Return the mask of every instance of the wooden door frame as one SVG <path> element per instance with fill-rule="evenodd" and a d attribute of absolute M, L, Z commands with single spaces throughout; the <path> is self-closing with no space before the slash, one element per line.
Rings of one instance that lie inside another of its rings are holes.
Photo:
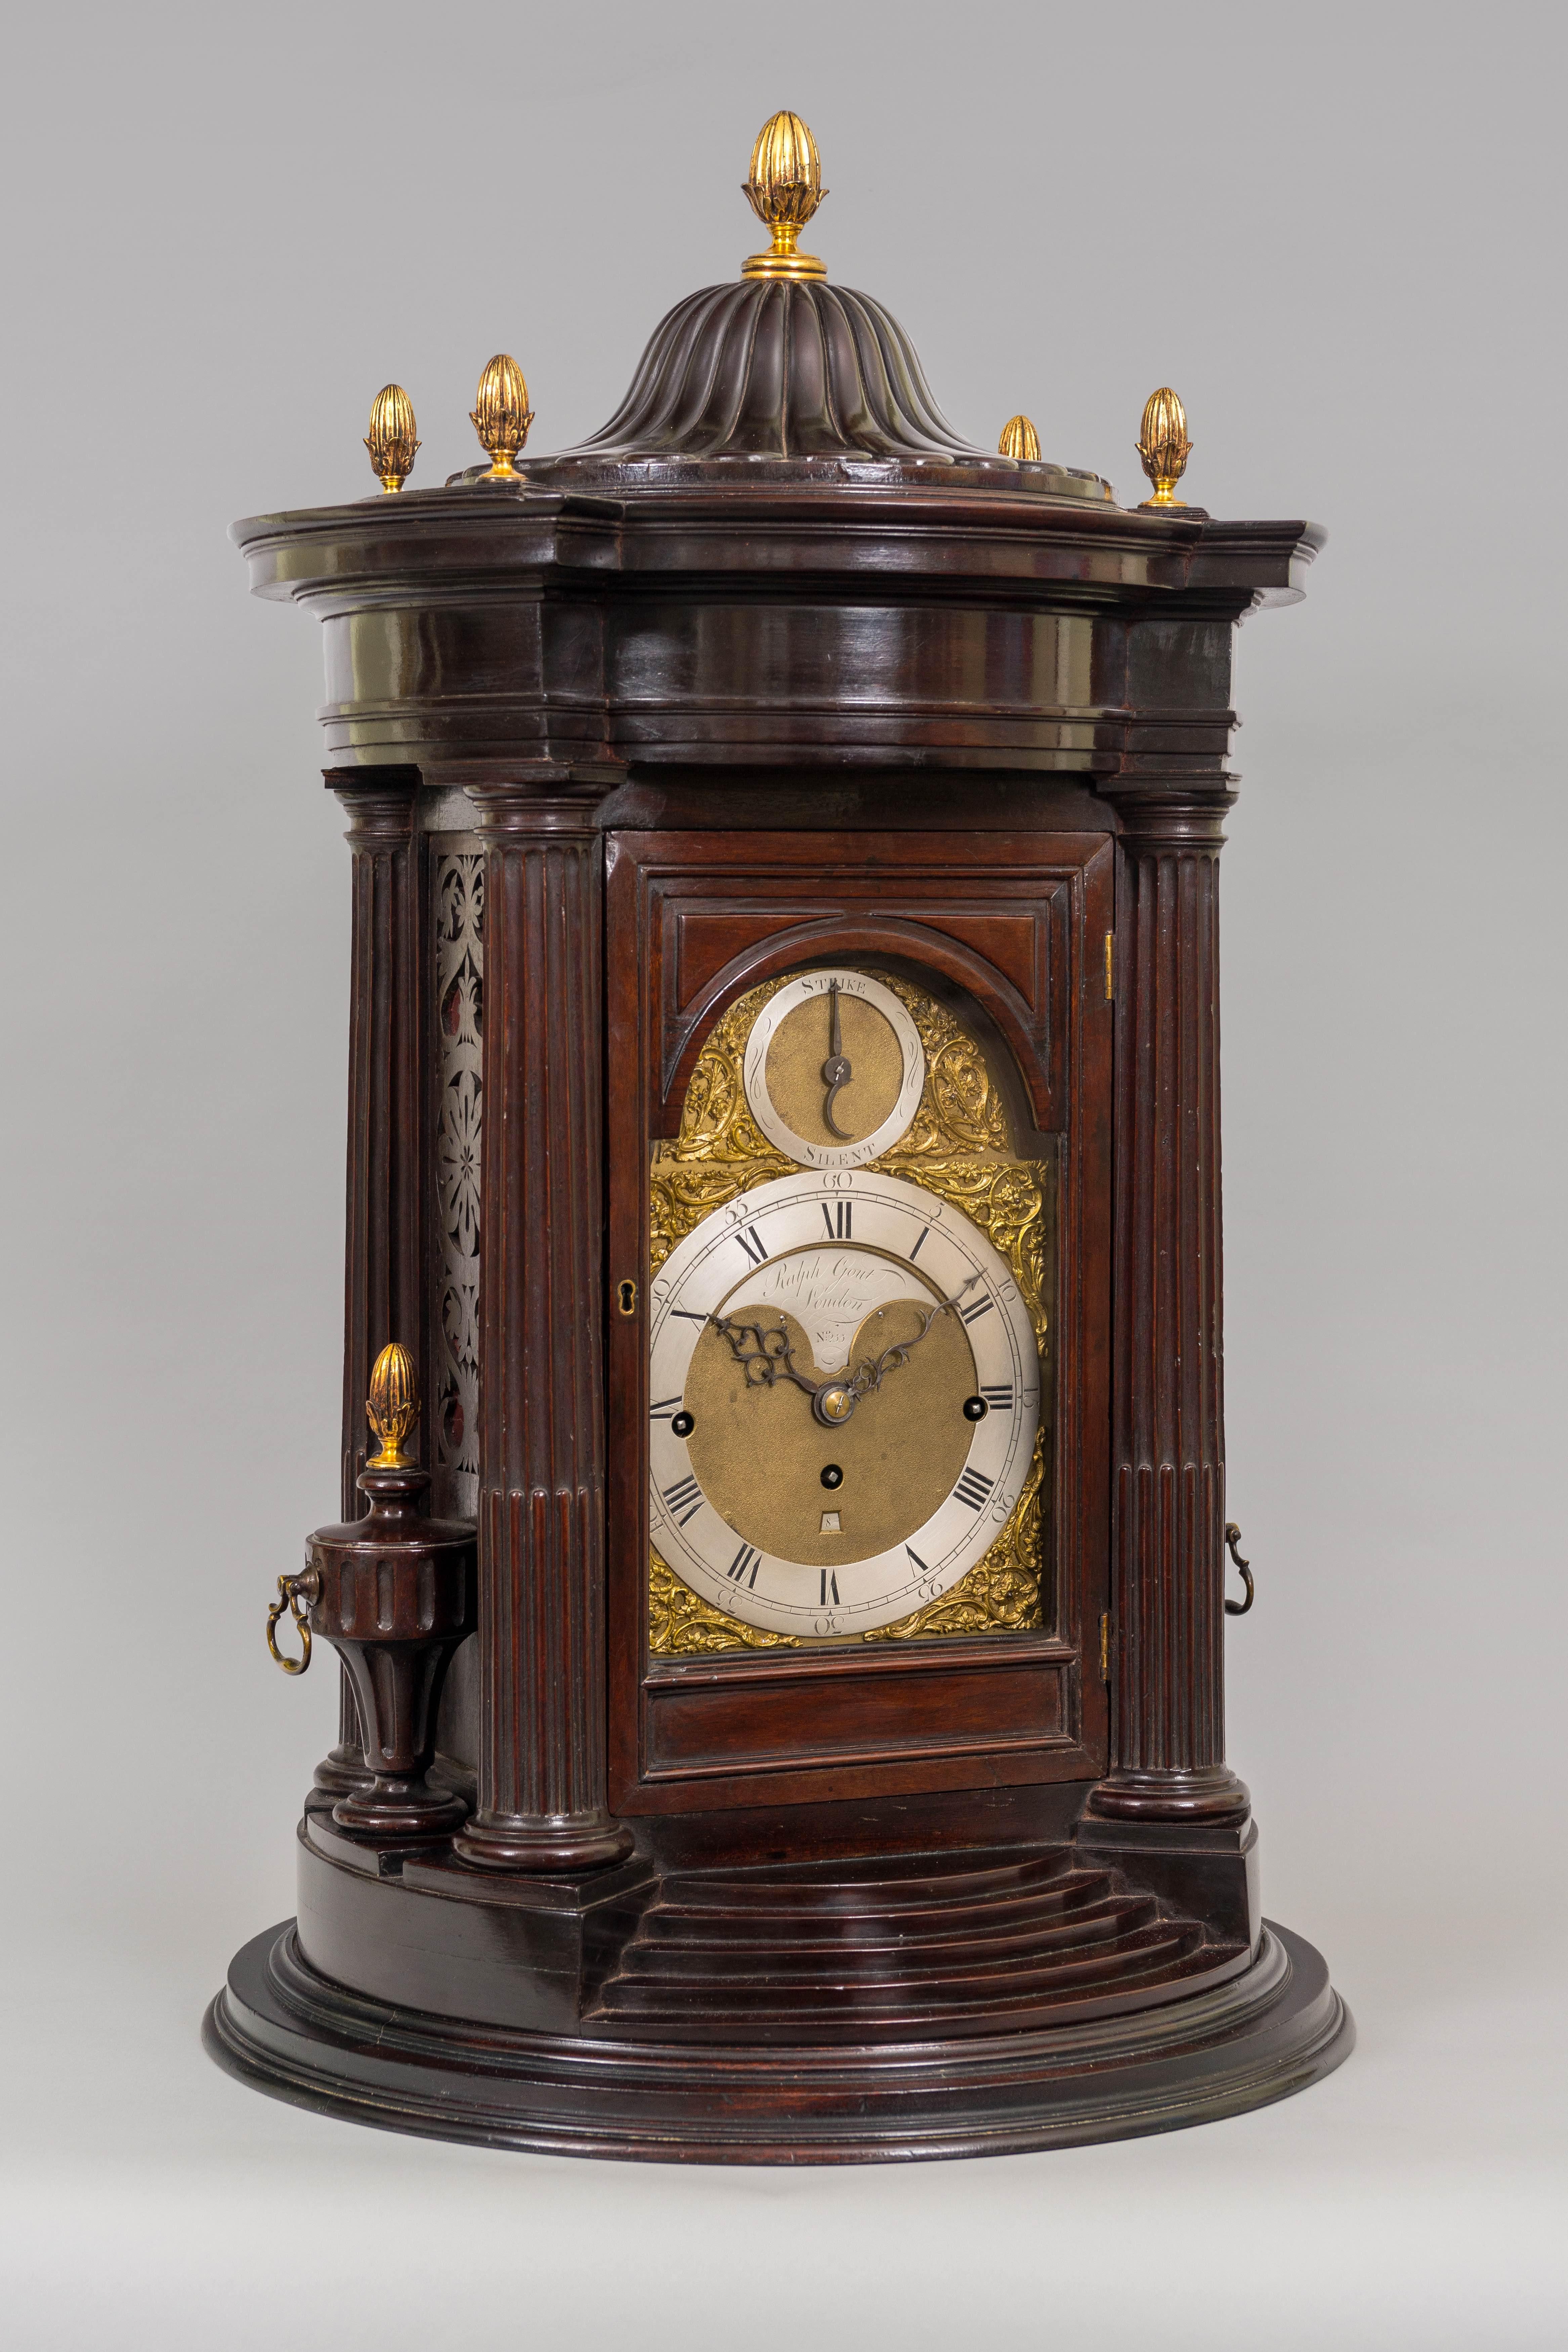
<path fill-rule="evenodd" d="M 1109 1592 L 1110 1453 L 1112 1007 L 1106 995 L 1104 939 L 1113 926 L 1114 843 L 1110 834 L 618 832 L 606 836 L 608 1628 L 610 1804 L 620 1814 L 662 1813 L 1095 1778 L 1106 1768 L 1108 1701 L 1100 1669 L 1099 1627 Z M 1058 1156 L 1052 1554 L 1058 1563 L 1058 1632 L 650 1660 L 646 1648 L 649 1524 L 647 1488 L 648 1159 L 650 1139 L 675 1134 L 689 1075 L 714 1023 L 736 997 L 778 972 L 837 954 L 899 964 L 952 1005 L 966 1004 L 1014 1063 L 1030 1151 L 1052 1138 Z M 867 1748 L 650 1767 L 650 1708 L 774 1720 L 798 1698 L 847 1721 L 872 1689 L 915 1711 L 934 1698 L 954 1709 L 952 1735 Z M 1054 1729 L 1028 1731 L 1027 1678 L 1038 1706 L 1047 1676 L 1059 1693 Z M 980 1727 L 989 1707 L 1005 1718 L 1009 1693 L 1020 1701 L 1006 1736 Z M 636 1315 L 617 1312 L 618 1285 L 637 1283 Z"/>

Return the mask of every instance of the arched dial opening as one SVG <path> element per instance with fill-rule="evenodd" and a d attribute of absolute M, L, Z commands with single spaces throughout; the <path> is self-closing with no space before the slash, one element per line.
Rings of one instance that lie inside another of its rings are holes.
<path fill-rule="evenodd" d="M 951 1012 L 899 974 L 836 962 L 783 976 L 748 992 L 722 1014 L 692 1073 L 679 1140 L 655 1149 L 650 1244 L 650 1647 L 671 1624 L 697 1629 L 703 1648 L 1039 1627 L 1045 1621 L 1049 1287 L 1054 1273 L 1052 1166 L 1016 1157 L 1005 1090 L 981 1045 Z"/>

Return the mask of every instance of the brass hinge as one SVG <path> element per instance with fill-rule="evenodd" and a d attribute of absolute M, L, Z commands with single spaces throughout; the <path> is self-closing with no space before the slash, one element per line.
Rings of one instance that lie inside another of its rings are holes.
<path fill-rule="evenodd" d="M 1114 931 L 1108 931 L 1104 938 L 1104 990 L 1106 1002 L 1114 1001 Z"/>
<path fill-rule="evenodd" d="M 1109 1685 L 1110 1680 L 1110 1620 L 1109 1612 L 1101 1614 L 1100 1624 L 1100 1677 L 1103 1684 Z"/>

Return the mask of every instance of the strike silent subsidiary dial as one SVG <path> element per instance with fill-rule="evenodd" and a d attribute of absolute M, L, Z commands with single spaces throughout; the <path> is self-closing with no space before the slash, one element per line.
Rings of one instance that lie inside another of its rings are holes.
<path fill-rule="evenodd" d="M 833 1170 L 858 1167 L 894 1148 L 915 1118 L 925 1081 L 925 1057 L 914 1020 L 892 989 L 871 975 L 847 969 L 827 969 L 797 976 L 769 999 L 752 1028 L 744 1054 L 743 1074 L 749 1108 L 764 1136 L 790 1158 L 812 1169 Z"/>

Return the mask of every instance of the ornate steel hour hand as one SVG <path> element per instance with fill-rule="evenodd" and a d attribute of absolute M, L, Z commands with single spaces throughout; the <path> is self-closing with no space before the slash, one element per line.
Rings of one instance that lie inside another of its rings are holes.
<path fill-rule="evenodd" d="M 794 1367 L 792 1348 L 785 1327 L 764 1327 L 759 1322 L 735 1322 L 724 1318 L 712 1317 L 714 1327 L 728 1342 L 735 1360 L 743 1368 L 748 1384 L 774 1387 L 781 1377 L 790 1380 L 815 1398 L 819 1384 L 805 1378 Z"/>
<path fill-rule="evenodd" d="M 829 989 L 830 1020 L 829 1055 L 821 1066 L 821 1076 L 827 1090 L 823 1108 L 824 1122 L 831 1133 L 844 1140 L 854 1140 L 851 1131 L 839 1128 L 833 1115 L 833 1107 L 838 1092 L 853 1077 L 852 1066 L 841 1051 L 841 1031 L 837 982 L 833 982 Z"/>
<path fill-rule="evenodd" d="M 826 1427 L 838 1427 L 850 1417 L 858 1397 L 843 1372 L 815 1382 L 795 1370 L 785 1328 L 764 1327 L 756 1322 L 733 1322 L 721 1317 L 712 1317 L 713 1325 L 727 1340 L 736 1361 L 743 1367 L 748 1384 L 773 1387 L 783 1376 L 809 1394 L 815 1417 Z"/>

